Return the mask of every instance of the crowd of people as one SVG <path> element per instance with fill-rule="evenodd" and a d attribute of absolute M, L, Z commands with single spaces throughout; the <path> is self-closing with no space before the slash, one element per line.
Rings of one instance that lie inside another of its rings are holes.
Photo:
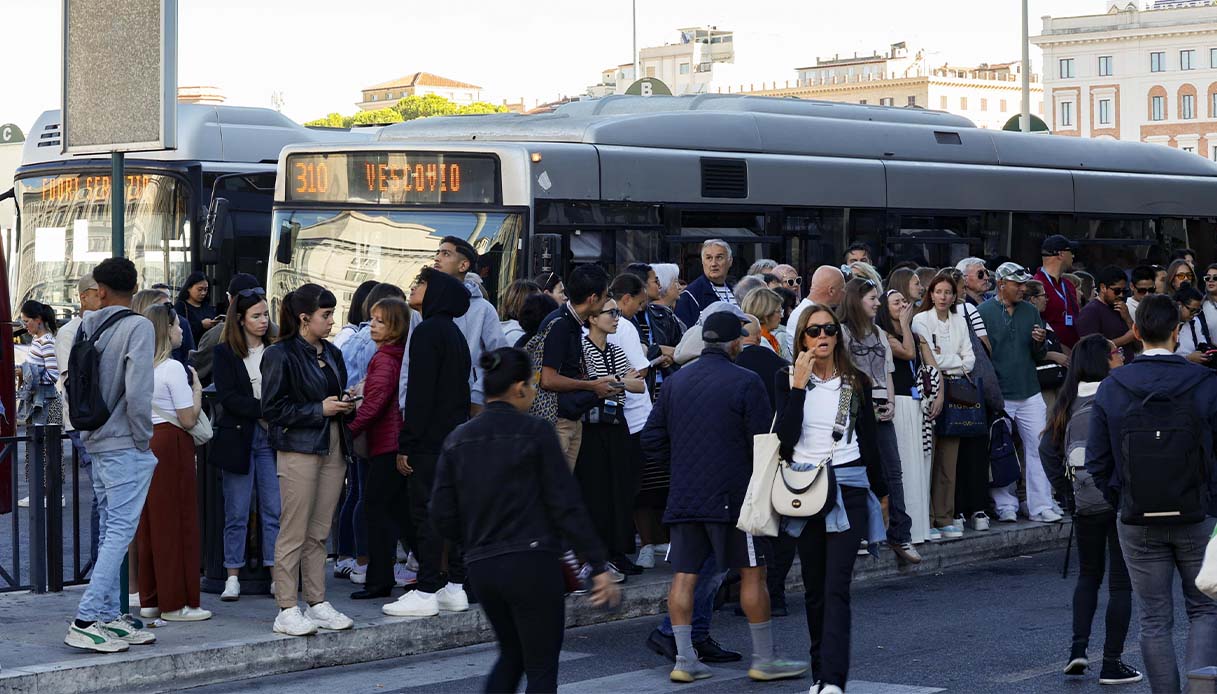
<path fill-rule="evenodd" d="M 107 259 L 79 282 L 81 315 L 57 334 L 53 312 L 35 301 L 22 305 L 22 319 L 33 340 L 20 394 L 26 423 L 65 423 L 90 460 L 101 529 L 93 576 L 65 642 L 106 653 L 156 640 L 118 610 L 118 571 L 131 544 L 142 616 L 181 621 L 208 619 L 199 602 L 199 548 L 194 469 L 195 443 L 208 443 L 208 462 L 223 471 L 225 601 L 241 598 L 240 570 L 251 563 L 272 569 L 276 633 L 299 636 L 353 625 L 326 600 L 327 544 L 336 517 L 334 574 L 356 583 L 352 599 L 384 599 L 387 616 L 427 617 L 480 603 L 500 639 L 500 658 L 490 679 L 494 691 L 512 689 L 526 673 L 530 692 L 554 690 L 566 593 L 587 591 L 598 605 L 617 600 L 616 585 L 668 561 L 673 571 L 668 618 L 648 636 L 647 646 L 673 660 L 672 681 L 689 683 L 712 675 L 706 664 L 743 659 L 710 636 L 716 593 L 730 570 L 740 577 L 740 605 L 752 631 L 751 679 L 765 682 L 813 673 L 815 693 L 844 691 L 850 663 L 850 585 L 856 558 L 890 550 L 899 563 L 921 563 L 921 545 L 989 531 L 993 523 L 1056 523 L 1073 514 L 1082 568 L 1074 597 L 1074 634 L 1066 674 L 1082 674 L 1099 585 L 1106 575 L 1111 594 L 1100 682 L 1138 682 L 1142 675 L 1121 660 L 1134 592 L 1142 603 L 1142 648 L 1152 684 L 1179 687 L 1171 640 L 1170 576 L 1173 565 L 1183 574 L 1194 641 L 1187 665 L 1206 664 L 1217 636 L 1217 606 L 1193 588 L 1211 521 L 1212 445 L 1197 454 L 1166 436 L 1196 468 L 1169 489 L 1130 493 L 1127 472 L 1160 459 L 1129 461 L 1129 436 L 1153 436 L 1129 423 L 1128 407 L 1138 404 L 1152 419 L 1186 396 L 1211 403 L 1217 358 L 1217 263 L 1198 276 L 1189 249 L 1170 265 L 1074 271 L 1074 243 L 1054 235 L 1043 241 L 1040 268 L 970 257 L 944 269 L 897 261 L 883 278 L 865 244 L 851 245 L 840 263 L 804 269 L 760 259 L 735 281 L 733 246 L 715 238 L 701 246 L 701 274 L 686 285 L 676 264 L 631 264 L 614 278 L 595 263 L 510 284 L 495 307 L 482 295 L 476 249 L 451 236 L 408 288 L 370 281 L 357 288 L 342 327 L 334 331 L 335 295 L 308 283 L 283 296 L 275 318 L 255 277 L 237 274 L 227 289 L 226 314 L 208 304 L 209 280 L 196 272 L 171 304 L 169 287 L 137 291 L 136 268 L 124 259 Z M 774 433 L 789 474 L 829 471 L 832 486 L 821 514 L 783 513 L 775 536 L 751 535 L 736 527 L 753 472 L 753 437 Z M 796 555 L 801 558 L 811 662 L 779 656 L 769 620 L 787 613 L 785 582 Z M 107 419 L 86 429 L 66 412 L 81 396 L 65 389 L 83 346 L 95 349 Z M 1179 516 L 1186 529 L 1152 527 L 1190 494 L 1200 498 Z M 201 390 L 210 382 L 217 393 L 214 425 L 203 414 Z M 1180 421 L 1194 432 L 1213 429 L 1198 406 Z M 1021 466 L 990 452 L 1018 440 Z M 246 551 L 251 509 L 261 524 L 255 552 Z M 1176 548 L 1174 563 L 1161 559 L 1162 547 Z M 1170 396 L 1155 411 L 1154 392 Z"/>

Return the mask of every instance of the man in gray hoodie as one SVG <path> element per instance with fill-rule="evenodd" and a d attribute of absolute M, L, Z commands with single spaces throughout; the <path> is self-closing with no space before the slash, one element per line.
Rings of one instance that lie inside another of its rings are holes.
<path fill-rule="evenodd" d="M 483 373 L 478 364 L 482 352 L 510 346 L 505 339 L 495 306 L 483 297 L 479 282 L 466 281 L 466 273 L 476 271 L 478 254 L 466 240 L 449 235 L 442 240 L 436 254 L 433 267 L 462 281 L 471 296 L 469 310 L 453 320 L 464 336 L 468 344 L 473 366 L 470 382 L 471 388 L 471 415 L 477 414 L 484 404 Z M 404 413 L 408 375 L 409 355 L 409 337 L 399 380 L 399 405 Z M 411 331 L 422 319 L 419 311 L 411 314 Z"/>
<path fill-rule="evenodd" d="M 124 556 L 135 533 L 157 460 L 149 448 L 152 435 L 151 403 L 154 386 L 153 374 L 154 332 L 152 324 L 142 316 L 131 314 L 118 319 L 102 332 L 95 347 L 100 352 L 100 389 L 111 416 L 99 429 L 81 432 L 81 438 L 92 459 L 92 482 L 99 509 L 101 542 L 93 573 L 64 642 L 69 646 L 101 652 L 126 651 L 129 644 L 146 644 L 155 641 L 154 634 L 135 627 L 129 618 L 119 613 L 120 573 Z M 109 317 L 129 309 L 139 276 L 133 262 L 124 258 L 111 258 L 101 262 L 93 271 L 100 307 L 84 317 L 77 343 L 95 334 Z"/>

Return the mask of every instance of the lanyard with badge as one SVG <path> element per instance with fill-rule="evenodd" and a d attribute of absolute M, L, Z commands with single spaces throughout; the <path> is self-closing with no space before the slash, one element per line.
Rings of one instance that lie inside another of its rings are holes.
<path fill-rule="evenodd" d="M 1070 303 L 1065 290 L 1066 286 L 1066 282 L 1064 278 L 1059 279 L 1062 287 L 1058 288 L 1050 274 L 1045 271 L 1044 273 L 1045 277 L 1048 281 L 1048 285 L 1062 300 L 1064 307 L 1064 325 L 1067 327 L 1072 327 L 1074 323 L 1074 318 L 1070 311 Z"/>

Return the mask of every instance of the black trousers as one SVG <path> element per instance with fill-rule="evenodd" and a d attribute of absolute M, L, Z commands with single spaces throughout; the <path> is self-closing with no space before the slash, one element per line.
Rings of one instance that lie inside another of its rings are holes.
<path fill-rule="evenodd" d="M 960 439 L 956 470 L 955 505 L 956 515 L 962 515 L 966 518 L 977 512 L 987 512 L 990 505 L 989 482 L 990 467 L 989 456 L 989 435 Z"/>
<path fill-rule="evenodd" d="M 419 564 L 417 590 L 427 593 L 435 593 L 445 585 L 442 569 L 445 541 L 430 521 L 428 508 L 436 475 L 438 455 L 416 454 L 408 459 L 413 472 L 409 478 L 410 515 L 417 535 L 416 557 Z M 460 584 L 465 582 L 465 569 L 460 548 L 454 544 L 449 547 L 447 581 Z"/>
<path fill-rule="evenodd" d="M 640 468 L 635 456 L 639 451 L 631 446 L 630 437 L 625 424 L 612 425 L 583 423 L 582 441 L 574 474 L 582 492 L 583 500 L 591 518 L 592 524 L 611 557 L 633 553 L 635 549 L 635 532 L 633 519 L 634 501 L 638 486 L 638 475 Z"/>
<path fill-rule="evenodd" d="M 769 539 L 770 553 L 766 558 L 767 562 L 766 578 L 771 607 L 786 607 L 786 594 L 785 589 L 786 579 L 792 567 L 798 547 L 798 540 L 780 532 L 778 537 Z"/>
<path fill-rule="evenodd" d="M 798 539 L 798 547 L 805 590 L 805 604 L 810 640 L 811 666 L 814 680 L 844 688 L 848 677 L 851 645 L 851 621 L 850 590 L 854 566 L 861 541 L 866 537 L 867 519 L 867 490 L 843 485 L 841 491 L 850 526 L 847 532 L 827 533 L 824 521 L 814 521 L 808 524 Z"/>
<path fill-rule="evenodd" d="M 1105 661 L 1114 661 L 1120 658 L 1123 652 L 1132 612 L 1132 593 L 1130 579 L 1119 542 L 1115 512 L 1102 514 L 1074 516 L 1074 529 L 1077 535 L 1079 573 L 1073 600 L 1073 647 L 1084 650 L 1089 642 L 1093 620 L 1098 604 L 1098 594 L 1105 573 L 1107 574 L 1109 595 L 1105 621 L 1105 638 L 1103 657 Z"/>
<path fill-rule="evenodd" d="M 565 587 L 558 556 L 541 552 L 518 552 L 470 562 L 468 569 L 470 582 L 479 595 L 481 608 L 494 629 L 499 646 L 499 657 L 488 676 L 485 692 L 515 694 L 522 675 L 527 674 L 527 693 L 549 693 L 557 691 L 559 657 L 564 636 Z"/>
<path fill-rule="evenodd" d="M 408 477 L 401 475 L 396 468 L 396 453 L 373 456 L 368 462 L 367 475 L 365 480 L 363 502 L 367 528 L 367 545 L 369 561 L 365 588 L 370 591 L 394 588 L 393 568 L 396 560 L 396 543 L 398 538 L 411 536 L 411 509 Z"/>

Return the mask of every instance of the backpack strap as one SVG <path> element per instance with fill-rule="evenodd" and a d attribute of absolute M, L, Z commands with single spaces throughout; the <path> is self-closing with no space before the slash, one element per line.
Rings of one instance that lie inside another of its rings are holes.
<path fill-rule="evenodd" d="M 110 316 L 101 324 L 93 335 L 87 339 L 92 344 L 96 344 L 102 334 L 114 324 L 123 319 L 129 316 L 139 315 L 133 311 L 126 309 L 115 313 Z M 83 322 L 81 328 L 81 333 L 83 333 Z"/>
<path fill-rule="evenodd" d="M 1202 333 L 1204 336 L 1204 342 L 1211 345 L 1213 343 L 1207 323 L 1207 321 L 1203 309 L 1197 315 L 1201 328 Z M 1193 324 L 1192 330 L 1193 332 L 1193 339 L 1195 344 L 1200 344 L 1195 338 L 1195 329 Z"/>

